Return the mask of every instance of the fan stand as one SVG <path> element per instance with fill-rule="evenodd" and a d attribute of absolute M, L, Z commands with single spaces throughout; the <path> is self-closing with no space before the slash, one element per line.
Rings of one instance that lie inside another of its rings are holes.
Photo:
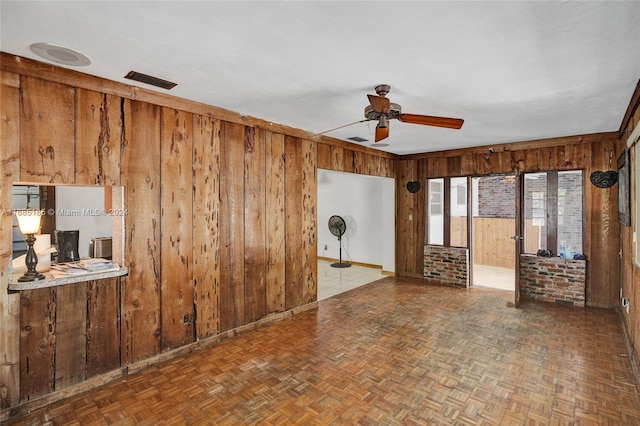
<path fill-rule="evenodd" d="M 339 262 L 337 263 L 333 263 L 329 266 L 339 268 L 347 268 L 351 266 L 351 264 L 345 263 L 342 262 L 342 247 L 341 236 L 338 236 L 339 246 Z"/>

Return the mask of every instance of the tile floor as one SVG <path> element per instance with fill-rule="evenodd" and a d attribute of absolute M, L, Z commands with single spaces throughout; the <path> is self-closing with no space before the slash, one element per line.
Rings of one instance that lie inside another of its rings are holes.
<path fill-rule="evenodd" d="M 326 299 L 333 296 L 361 286 L 385 277 L 382 273 L 382 269 L 378 268 L 353 265 L 347 268 L 335 268 L 330 266 L 333 262 L 322 260 L 318 260 L 318 301 Z"/>
<path fill-rule="evenodd" d="M 499 267 L 475 264 L 473 266 L 473 277 L 474 279 L 473 286 L 479 286 L 505 290 L 513 292 L 515 291 L 515 273 L 514 269 L 503 268 Z"/>
<path fill-rule="evenodd" d="M 380 268 L 353 265 L 347 268 L 337 268 L 331 267 L 332 261 L 318 260 L 318 299 L 319 301 L 361 286 L 385 277 Z M 515 288 L 514 282 L 515 278 L 513 269 L 495 267 L 476 264 L 474 267 L 474 281 L 473 286 L 477 286 L 505 290 L 513 292 Z"/>

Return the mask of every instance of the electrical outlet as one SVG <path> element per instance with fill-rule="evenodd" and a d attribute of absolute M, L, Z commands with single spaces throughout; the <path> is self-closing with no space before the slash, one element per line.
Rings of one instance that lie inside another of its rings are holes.
<path fill-rule="evenodd" d="M 327 244 L 324 244 L 324 250 L 327 250 L 328 248 Z"/>

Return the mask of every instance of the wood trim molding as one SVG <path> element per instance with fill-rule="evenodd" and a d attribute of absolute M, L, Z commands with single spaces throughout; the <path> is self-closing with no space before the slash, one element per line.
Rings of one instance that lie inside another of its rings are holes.
<path fill-rule="evenodd" d="M 629 124 L 636 111 L 640 108 L 640 80 L 639 80 L 633 93 L 626 111 L 618 131 L 618 135 L 620 139 L 623 139 L 624 132 L 628 130 Z"/>
<path fill-rule="evenodd" d="M 319 144 L 324 144 L 338 147 L 358 152 L 362 152 L 384 158 L 394 159 L 395 160 L 403 158 L 399 155 L 378 150 L 354 143 L 350 143 L 345 141 L 322 135 L 323 136 L 314 136 L 317 140 Z"/>
<path fill-rule="evenodd" d="M 413 160 L 418 160 L 432 158 L 454 157 L 463 155 L 478 154 L 486 154 L 491 147 L 494 153 L 520 151 L 532 149 L 540 149 L 549 147 L 582 144 L 589 144 L 594 142 L 619 141 L 618 132 L 605 132 L 600 133 L 534 140 L 508 143 L 465 148 L 407 155 L 402 157 L 402 159 Z"/>

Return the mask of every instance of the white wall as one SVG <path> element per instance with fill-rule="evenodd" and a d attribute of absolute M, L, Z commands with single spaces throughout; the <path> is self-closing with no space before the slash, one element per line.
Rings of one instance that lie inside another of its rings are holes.
<path fill-rule="evenodd" d="M 328 230 L 328 219 L 334 215 L 342 216 L 347 225 L 347 230 L 342 239 L 342 260 L 379 265 L 386 271 L 395 272 L 395 181 L 391 178 L 376 177 L 318 169 L 318 256 L 339 259 L 339 244 L 337 238 Z"/>
<path fill-rule="evenodd" d="M 113 222 L 113 216 L 104 214 L 104 187 L 56 186 L 56 230 L 79 230 L 79 256 L 84 257 L 89 256 L 89 246 L 91 238 L 112 236 Z"/>

